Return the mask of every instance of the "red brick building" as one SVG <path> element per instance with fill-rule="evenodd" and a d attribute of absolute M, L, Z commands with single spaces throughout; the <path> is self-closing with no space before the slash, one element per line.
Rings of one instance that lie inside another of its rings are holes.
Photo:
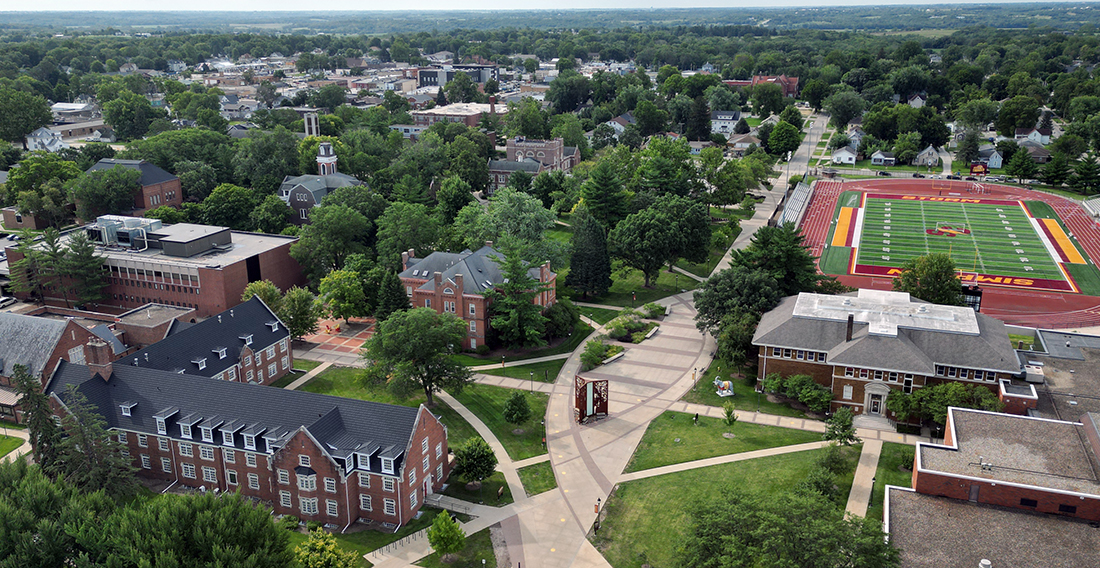
<path fill-rule="evenodd" d="M 411 250 L 402 254 L 403 271 L 399 275 L 413 307 L 425 307 L 432 308 L 439 313 L 447 312 L 463 319 L 467 326 L 467 343 L 463 347 L 472 350 L 485 343 L 489 322 L 488 313 L 489 299 L 482 294 L 505 280 L 497 262 L 488 257 L 504 258 L 502 254 L 491 248 L 492 242 L 487 242 L 485 246 L 475 252 L 465 251 L 461 253 L 435 252 L 422 259 L 415 258 Z M 548 309 L 556 300 L 556 274 L 551 271 L 549 262 L 528 269 L 528 274 L 547 288 L 534 299 L 536 304 Z"/>
<path fill-rule="evenodd" d="M 508 110 L 506 106 L 498 107 L 495 103 L 495 97 L 490 97 L 490 102 L 486 104 L 482 103 L 455 103 L 424 110 L 414 110 L 409 112 L 414 120 L 414 125 L 420 127 L 427 127 L 437 122 L 452 122 L 461 123 L 471 128 L 478 129 L 483 115 L 500 116 L 507 114 Z"/>
<path fill-rule="evenodd" d="M 565 146 L 562 137 L 548 140 L 530 139 L 519 137 L 507 139 L 506 146 L 506 160 L 489 160 L 490 194 L 507 185 L 512 174 L 517 171 L 524 171 L 533 176 L 545 171 L 557 171 L 570 172 L 580 159 L 580 153 L 576 147 Z"/>
<path fill-rule="evenodd" d="M 1034 389 L 1021 390 L 1011 386 L 1010 379 L 1021 372 L 1020 362 L 1010 343 L 1004 323 L 964 307 L 941 306 L 910 299 L 908 293 L 861 290 L 855 295 L 828 295 L 805 293 L 783 299 L 776 308 L 762 316 L 753 340 L 758 349 L 759 377 L 777 373 L 783 376 L 806 374 L 833 392 L 832 411 L 846 405 L 856 414 L 895 419 L 884 405 L 890 391 L 899 390 L 909 393 L 916 389 L 942 382 L 957 381 L 983 385 L 996 393 L 1013 408 L 1034 407 Z"/>
<path fill-rule="evenodd" d="M 427 496 L 441 489 L 450 472 L 446 428 L 426 407 L 412 408 L 206 378 L 130 365 L 113 365 L 100 357 L 106 344 L 91 342 L 87 366 L 61 362 L 45 388 L 59 413 L 64 412 L 66 387 L 73 385 L 103 414 L 111 434 L 124 444 L 140 476 L 195 488 L 235 492 L 264 501 L 278 514 L 291 514 L 307 521 L 317 521 L 347 527 L 360 520 L 402 526 L 415 516 Z"/>
<path fill-rule="evenodd" d="M 140 189 L 134 194 L 134 208 L 137 213 L 164 205 L 179 207 L 183 199 L 180 179 L 166 171 L 154 165 L 141 160 L 102 159 L 91 167 L 87 172 L 107 170 L 118 166 L 139 171 L 141 175 L 139 179 Z"/>

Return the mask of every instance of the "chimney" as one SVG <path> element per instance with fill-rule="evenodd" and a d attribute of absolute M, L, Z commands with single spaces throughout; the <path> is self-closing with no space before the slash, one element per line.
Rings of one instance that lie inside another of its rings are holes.
<path fill-rule="evenodd" d="M 494 96 L 490 96 L 489 99 L 490 111 L 490 115 L 495 115 L 495 109 L 496 97 Z"/>
<path fill-rule="evenodd" d="M 854 323 L 854 314 L 848 314 L 846 330 L 846 342 L 852 340 Z"/>
<path fill-rule="evenodd" d="M 442 287 L 442 273 L 437 271 L 438 272 L 434 272 L 435 291 L 437 294 L 441 293 Z"/>
<path fill-rule="evenodd" d="M 96 337 L 92 337 L 86 345 L 86 350 L 85 361 L 90 373 L 93 377 L 98 374 L 103 380 L 108 381 L 113 372 L 113 367 L 112 363 L 113 355 L 110 346 L 104 341 Z"/>
<path fill-rule="evenodd" d="M 408 268 L 408 261 L 410 257 L 409 252 L 401 252 L 401 260 L 402 272 Z"/>
<path fill-rule="evenodd" d="M 490 248 L 492 247 L 494 242 L 491 240 L 486 240 L 485 242 L 485 246 Z"/>

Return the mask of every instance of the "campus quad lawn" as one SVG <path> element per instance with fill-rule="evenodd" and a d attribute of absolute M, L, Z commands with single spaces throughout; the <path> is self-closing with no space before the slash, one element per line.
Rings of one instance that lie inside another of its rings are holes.
<path fill-rule="evenodd" d="M 670 411 L 666 411 L 651 422 L 625 471 L 632 472 L 707 458 L 756 450 L 821 441 L 821 433 L 749 423 L 738 422 L 731 429 L 721 419 L 700 416 L 697 424 L 693 424 L 693 414 Z M 729 440 L 722 435 L 731 431 L 735 437 Z"/>
<path fill-rule="evenodd" d="M 773 496 L 790 491 L 809 473 L 825 450 L 811 450 L 689 470 L 620 484 L 605 505 L 606 513 L 598 536 L 591 540 L 614 568 L 639 568 L 644 564 L 660 567 L 678 566 L 677 552 L 690 529 L 692 511 L 695 504 L 731 487 Z M 859 456 L 859 447 L 845 448 L 845 455 L 853 472 Z M 837 478 L 840 495 L 847 496 L 851 489 L 851 475 Z"/>
<path fill-rule="evenodd" d="M 0 435 L 0 458 L 2 458 L 16 449 L 23 444 L 23 440 L 17 437 Z"/>
<path fill-rule="evenodd" d="M 528 496 L 534 496 L 553 489 L 557 487 L 552 466 L 548 460 L 540 463 L 522 468 L 517 471 L 526 492 Z"/>
<path fill-rule="evenodd" d="M 588 300 L 595 303 L 617 306 L 638 308 L 647 303 L 659 300 L 671 295 L 679 294 L 683 290 L 692 290 L 699 287 L 701 283 L 687 276 L 669 273 L 666 266 L 660 270 L 656 283 L 650 288 L 643 287 L 644 277 L 640 271 L 632 269 L 613 271 L 613 284 L 606 295 Z M 636 293 L 636 300 L 632 300 L 632 292 Z"/>
<path fill-rule="evenodd" d="M 391 534 L 372 530 L 366 530 L 353 533 L 342 534 L 338 532 L 332 533 L 342 550 L 349 552 L 354 552 L 360 559 L 360 566 L 369 568 L 373 564 L 362 557 L 363 555 L 413 534 L 430 526 L 435 517 L 441 510 L 426 506 L 422 506 L 419 518 L 412 520 L 395 533 Z M 308 539 L 308 535 L 297 531 L 290 531 L 290 545 L 291 550 Z"/>
<path fill-rule="evenodd" d="M 448 485 L 442 494 L 465 501 L 484 504 L 489 506 L 500 507 L 514 502 L 507 482 L 502 472 L 496 470 L 491 477 L 482 480 L 482 488 L 475 490 L 467 490 L 465 480 L 453 475 L 448 481 Z M 498 499 L 498 491 L 503 487 L 503 494 Z"/>
<path fill-rule="evenodd" d="M 278 388 L 284 388 L 293 382 L 321 364 L 320 362 L 307 360 L 295 359 L 293 370 L 269 385 Z"/>
<path fill-rule="evenodd" d="M 303 370 L 308 372 L 321 365 L 322 363 L 318 361 L 314 361 L 306 359 L 295 359 L 293 367 L 296 370 Z"/>
<path fill-rule="evenodd" d="M 454 395 L 458 401 L 477 416 L 496 436 L 513 460 L 520 460 L 547 453 L 542 443 L 545 436 L 545 427 L 542 422 L 546 413 L 549 395 L 541 392 L 527 392 L 489 385 L 479 384 L 471 384 L 464 388 L 461 393 Z M 531 410 L 531 417 L 525 422 L 517 425 L 509 423 L 503 417 L 506 401 L 516 392 L 522 392 L 526 397 Z M 521 434 L 513 433 L 517 430 L 523 430 Z"/>
<path fill-rule="evenodd" d="M 572 352 L 591 334 L 593 328 L 583 322 L 577 322 L 571 335 L 553 346 L 519 352 L 505 351 L 506 362 L 517 361 Z M 458 353 L 451 356 L 456 362 L 473 367 L 490 364 L 500 363 L 501 352 L 497 352 L 483 357 L 468 353 Z"/>
<path fill-rule="evenodd" d="M 428 568 L 493 568 L 497 566 L 489 529 L 484 529 L 474 534 L 467 536 L 466 544 L 462 551 L 455 553 L 453 563 L 444 563 L 438 553 L 434 553 L 417 562 L 416 565 Z"/>
<path fill-rule="evenodd" d="M 884 442 L 875 476 L 876 481 L 874 491 L 873 501 L 866 514 L 866 518 L 876 520 L 882 520 L 886 484 L 909 488 L 911 486 L 913 461 L 915 449 L 913 445 Z M 904 465 L 911 471 L 902 471 L 899 467 Z"/>
<path fill-rule="evenodd" d="M 502 370 L 497 362 L 494 368 L 486 370 L 479 370 L 478 373 L 490 375 L 508 377 L 528 381 L 533 377 L 536 382 L 554 383 L 567 358 L 523 365 L 521 361 L 514 365 L 506 364 Z"/>
<path fill-rule="evenodd" d="M 722 407 L 726 401 L 732 401 L 739 412 L 751 411 L 798 418 L 808 418 L 804 412 L 785 404 L 768 401 L 766 394 L 759 394 L 755 391 L 756 377 L 751 375 L 745 378 L 730 377 L 735 369 L 727 361 L 715 359 L 698 380 L 693 390 L 688 391 L 681 400 L 691 403 Z M 724 379 L 731 381 L 735 395 L 731 397 L 718 397 L 713 381 L 718 376 L 720 368 Z"/>
<path fill-rule="evenodd" d="M 364 371 L 358 368 L 331 366 L 298 389 L 303 391 L 412 407 L 417 407 L 426 401 L 422 390 L 418 390 L 407 399 L 399 399 L 383 387 L 363 385 L 361 378 Z M 438 417 L 448 429 L 448 444 L 450 448 L 456 448 L 470 438 L 478 436 L 474 428 L 444 402 L 436 398 L 436 407 L 428 409 Z"/>
<path fill-rule="evenodd" d="M 610 309 L 598 308 L 577 305 L 580 314 L 585 316 L 601 325 L 603 325 L 610 321 L 619 315 L 619 311 Z M 578 301 L 584 301 L 586 300 L 580 299 Z"/>
<path fill-rule="evenodd" d="M 702 278 L 708 278 L 713 270 L 721 260 L 733 242 L 741 232 L 741 228 L 738 224 L 734 229 L 732 236 L 725 241 L 722 249 L 713 249 L 709 252 L 708 259 L 705 263 L 700 264 L 687 262 L 686 260 L 681 260 L 675 265 Z"/>

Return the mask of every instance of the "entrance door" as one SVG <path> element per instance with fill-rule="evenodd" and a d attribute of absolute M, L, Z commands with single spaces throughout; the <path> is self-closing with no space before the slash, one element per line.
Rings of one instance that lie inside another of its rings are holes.
<path fill-rule="evenodd" d="M 424 492 L 425 496 L 433 494 L 433 481 L 432 474 L 428 474 L 426 477 L 425 482 Z"/>
<path fill-rule="evenodd" d="M 594 400 L 595 396 L 594 389 L 594 383 L 588 382 L 585 387 L 586 389 L 586 416 L 592 416 L 594 413 Z"/>
<path fill-rule="evenodd" d="M 882 413 L 881 409 L 882 403 L 882 395 L 871 394 L 870 397 L 870 414 L 881 415 Z"/>

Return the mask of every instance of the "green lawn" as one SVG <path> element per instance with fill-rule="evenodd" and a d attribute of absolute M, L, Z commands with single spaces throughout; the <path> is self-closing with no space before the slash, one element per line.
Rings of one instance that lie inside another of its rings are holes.
<path fill-rule="evenodd" d="M 546 461 L 519 469 L 518 473 L 528 496 L 534 496 L 553 489 L 557 487 L 556 480 L 552 466 L 549 461 Z"/>
<path fill-rule="evenodd" d="M 452 355 L 455 361 L 468 366 L 477 366 L 495 363 L 499 363 L 502 354 L 506 355 L 506 362 L 516 361 L 566 353 L 571 353 L 595 330 L 583 322 L 578 322 L 570 336 L 556 345 L 521 352 L 511 351 L 498 351 L 483 357 L 468 353 L 460 353 Z"/>
<path fill-rule="evenodd" d="M 0 435 L 0 458 L 2 458 L 23 444 L 23 440 L 17 437 Z"/>
<path fill-rule="evenodd" d="M 321 365 L 322 363 L 318 361 L 314 361 L 305 359 L 295 359 L 293 366 L 295 370 L 300 370 L 309 371 Z"/>
<path fill-rule="evenodd" d="M 625 471 L 631 472 L 713 457 L 762 449 L 820 441 L 822 434 L 793 429 L 747 423 L 737 423 L 731 429 L 720 419 L 701 416 L 697 424 L 693 424 L 693 414 L 666 411 L 651 422 Z M 734 439 L 723 438 L 723 433 L 733 431 Z"/>
<path fill-rule="evenodd" d="M 643 287 L 644 277 L 640 271 L 632 269 L 625 269 L 612 273 L 613 284 L 608 293 L 603 296 L 588 300 L 593 303 L 625 307 L 640 307 L 646 303 L 656 301 L 671 295 L 678 294 L 682 290 L 693 290 L 702 284 L 686 276 L 675 273 L 669 273 L 666 268 L 662 268 L 655 284 L 650 288 Z M 632 292 L 636 298 L 632 301 Z"/>
<path fill-rule="evenodd" d="M 400 399 L 384 388 L 376 386 L 366 386 L 360 380 L 364 370 L 348 367 L 331 366 L 298 389 L 303 391 L 405 406 L 416 407 L 425 402 L 425 397 L 421 390 L 406 399 Z M 448 445 L 454 449 L 470 438 L 478 436 L 473 427 L 445 403 L 436 399 L 436 406 L 430 409 L 448 429 Z"/>
<path fill-rule="evenodd" d="M 903 444 L 884 442 L 875 476 L 876 483 L 874 489 L 873 501 L 867 511 L 866 518 L 877 520 L 882 520 L 885 491 L 885 486 L 889 484 L 902 487 L 911 487 L 914 450 L 914 446 Z M 910 469 L 907 471 L 900 470 L 901 465 Z"/>
<path fill-rule="evenodd" d="M 580 313 L 585 316 L 602 325 L 605 324 L 619 315 L 619 311 L 615 310 L 582 306 L 577 306 Z"/>
<path fill-rule="evenodd" d="M 751 127 L 759 126 L 762 122 L 763 118 L 751 117 L 745 117 L 746 123 Z"/>
<path fill-rule="evenodd" d="M 321 364 L 321 362 L 297 359 L 294 362 L 294 368 L 293 370 L 269 385 L 278 388 L 284 388 L 307 373 Z"/>
<path fill-rule="evenodd" d="M 824 450 L 812 450 L 702 468 L 620 484 L 605 506 L 606 516 L 598 536 L 591 540 L 614 568 L 640 568 L 644 564 L 656 567 L 678 566 L 676 553 L 689 529 L 694 504 L 728 488 L 735 487 L 768 495 L 777 495 L 792 490 L 810 471 Z M 852 468 L 858 460 L 858 450 L 854 447 L 844 450 Z M 847 495 L 850 490 L 850 478 L 837 480 L 842 495 Z"/>
<path fill-rule="evenodd" d="M 544 234 L 547 238 L 555 240 L 567 244 L 571 244 L 573 234 L 572 227 L 556 224 L 552 228 L 548 229 Z"/>
<path fill-rule="evenodd" d="M 438 553 L 434 553 L 417 562 L 416 565 L 431 568 L 493 568 L 497 566 L 489 529 L 485 529 L 467 537 L 465 548 L 454 556 L 452 562 L 444 563 Z"/>
<path fill-rule="evenodd" d="M 466 386 L 455 398 L 477 416 L 496 436 L 513 460 L 521 460 L 546 453 L 543 443 L 546 434 L 543 422 L 549 397 L 547 393 L 517 391 L 512 389 L 480 384 Z M 531 410 L 531 416 L 526 422 L 516 425 L 504 420 L 503 415 L 506 402 L 515 392 L 522 392 L 526 397 Z"/>
<path fill-rule="evenodd" d="M 741 228 L 738 224 L 734 229 L 730 237 L 724 241 L 723 247 L 719 249 L 713 249 L 709 252 L 707 261 L 704 263 L 691 263 L 685 260 L 681 260 L 675 265 L 702 278 L 708 278 L 734 241 L 741 232 Z"/>
<path fill-rule="evenodd" d="M 483 481 L 480 490 L 467 490 L 464 481 L 452 477 L 443 494 L 460 500 L 497 507 L 513 503 L 513 497 L 502 472 L 496 471 L 493 475 Z M 503 486 L 503 492 L 498 499 L 498 492 Z"/>
<path fill-rule="evenodd" d="M 699 379 L 694 389 L 687 392 L 681 400 L 692 403 L 721 407 L 728 400 L 732 401 L 737 409 L 743 411 L 754 411 L 769 414 L 799 418 L 808 418 L 804 412 L 787 405 L 768 401 L 766 395 L 755 392 L 756 376 L 750 375 L 745 378 L 736 378 L 732 377 L 734 369 L 725 360 L 715 360 Z M 717 395 L 713 382 L 719 374 L 719 369 L 725 369 L 722 374 L 723 379 L 731 381 L 735 395 L 732 397 L 724 398 Z"/>
<path fill-rule="evenodd" d="M 870 159 L 866 159 L 855 162 L 855 168 L 879 170 L 894 172 L 894 176 L 899 174 L 895 172 L 903 172 L 907 174 L 914 172 L 928 173 L 929 169 L 927 166 L 906 165 L 882 166 L 872 165 Z M 939 165 L 931 169 L 934 173 L 943 170 Z M 905 175 L 904 177 L 909 177 L 909 175 Z"/>
<path fill-rule="evenodd" d="M 395 533 L 391 534 L 370 530 L 366 530 L 353 533 L 342 534 L 338 532 L 333 534 L 341 548 L 346 551 L 353 552 L 360 558 L 360 566 L 369 568 L 373 564 L 362 558 L 363 555 L 394 542 L 428 527 L 440 510 L 427 506 L 423 506 L 420 511 L 419 518 L 412 520 Z M 293 530 L 290 534 L 290 545 L 291 549 L 307 540 L 308 535 Z"/>
<path fill-rule="evenodd" d="M 1008 334 L 1009 340 L 1013 348 L 1017 348 L 1020 343 L 1022 342 L 1025 349 L 1033 348 L 1036 349 L 1041 349 L 1041 344 L 1039 343 L 1034 335 L 1014 334 Z"/>
<path fill-rule="evenodd" d="M 503 369 L 498 365 L 492 369 L 477 371 L 479 373 L 497 376 L 501 376 L 524 380 L 529 380 L 533 379 L 538 382 L 552 383 L 556 381 L 557 376 L 567 359 L 560 359 L 556 360 L 529 364 L 506 365 Z"/>

